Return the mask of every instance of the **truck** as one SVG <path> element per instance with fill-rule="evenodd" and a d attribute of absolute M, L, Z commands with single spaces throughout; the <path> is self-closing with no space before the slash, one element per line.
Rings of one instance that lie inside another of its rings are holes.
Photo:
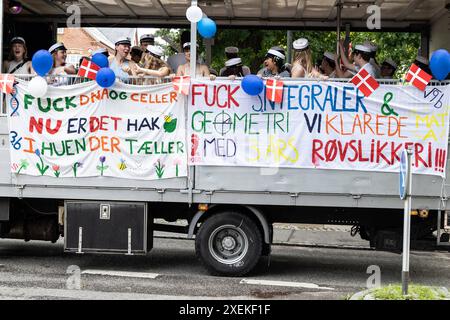
<path fill-rule="evenodd" d="M 31 128 L 28 118 L 12 118 L 9 96 L 2 96 L 2 110 L 0 117 L 0 238 L 55 242 L 64 237 L 64 250 L 69 253 L 99 253 L 146 254 L 152 250 L 154 231 L 184 233 L 189 238 L 195 238 L 196 255 L 210 273 L 228 276 L 242 276 L 252 271 L 262 256 L 270 256 L 274 223 L 296 223 L 352 225 L 352 234 L 358 234 L 377 250 L 400 250 L 402 242 L 403 204 L 398 195 L 398 162 L 394 158 L 388 169 L 353 168 L 347 164 L 334 167 L 314 162 L 302 166 L 270 165 L 273 159 L 259 160 L 253 166 L 238 159 L 227 164 L 223 158 L 236 152 L 236 145 L 220 139 L 227 135 L 216 133 L 216 145 L 205 158 L 217 156 L 213 162 L 195 158 L 193 135 L 198 134 L 204 146 L 209 135 L 202 126 L 231 124 L 206 118 L 195 127 L 193 113 L 202 109 L 193 109 L 194 89 L 216 90 L 219 85 L 227 86 L 227 79 L 206 80 L 193 77 L 188 98 L 179 96 L 184 105 L 185 132 L 186 174 L 159 179 L 126 178 L 92 175 L 79 178 L 66 176 L 62 173 L 36 175 L 19 173 L 20 159 L 13 155 L 18 145 L 11 124 L 21 119 Z M 339 0 L 315 5 L 302 1 L 282 5 L 266 1 L 227 1 L 197 3 L 221 27 L 252 27 L 331 30 L 338 25 L 338 36 L 344 24 L 348 30 L 366 30 L 367 4 Z M 439 161 L 433 158 L 427 171 L 415 172 L 413 182 L 411 241 L 413 247 L 425 245 L 432 249 L 448 249 L 450 230 L 447 175 L 448 171 L 448 113 L 444 112 L 441 139 L 445 147 L 439 149 Z M 373 1 L 382 9 L 381 22 L 384 30 L 404 32 L 420 31 L 422 55 L 426 56 L 440 48 L 450 48 L 448 36 L 449 2 L 445 1 L 424 2 L 412 0 L 403 3 L 388 1 Z M 152 6 L 143 7 L 129 0 L 117 1 L 117 5 L 108 5 L 92 0 L 79 2 L 82 24 L 99 26 L 111 24 L 126 26 L 179 27 L 188 25 L 185 15 L 186 9 L 198 2 L 151 1 Z M 30 39 L 30 48 L 47 48 L 56 37 L 57 28 L 64 25 L 69 16 L 67 8 L 58 2 L 22 0 L 22 14 L 14 14 L 3 8 L 1 46 L 14 34 L 21 34 Z M 332 86 L 341 94 L 349 79 L 332 79 L 326 81 L 285 79 L 284 98 L 302 86 L 322 86 L 323 94 Z M 286 110 L 277 109 L 261 95 L 248 98 L 240 87 L 240 98 L 249 100 L 247 112 L 259 101 L 265 107 L 260 113 L 276 110 L 282 115 Z M 170 90 L 171 84 L 143 86 L 139 89 L 116 83 L 110 90 L 132 92 L 152 92 L 156 90 Z M 381 90 L 412 93 L 415 88 L 405 88 L 401 80 L 379 80 Z M 442 93 L 444 104 L 448 103 L 449 81 L 432 81 L 428 87 Z M 185 226 L 156 223 L 161 219 L 171 222 L 183 219 L 189 223 Z M 18 88 L 26 89 L 28 80 L 17 75 Z M 197 40 L 196 24 L 191 22 L 191 43 Z M 416 148 L 416 166 L 429 161 L 424 158 L 418 160 Z M 31 155 L 37 159 L 44 155 L 32 149 Z M 328 157 L 316 151 L 319 163 Z M 405 108 L 406 100 L 396 103 L 400 109 Z M 38 31 L 43 35 L 37 40 L 32 35 Z M 99 167 L 104 168 L 105 159 L 100 158 Z M 191 53 L 195 62 L 196 51 L 193 45 Z M 415 96 L 424 99 L 423 93 L 416 91 Z M 219 108 L 217 100 L 211 108 Z M 237 79 L 233 88 L 241 85 Z M 352 98 L 359 98 L 354 90 Z M 431 123 L 424 120 L 423 127 Z M 243 113 L 237 117 L 242 122 Z"/>

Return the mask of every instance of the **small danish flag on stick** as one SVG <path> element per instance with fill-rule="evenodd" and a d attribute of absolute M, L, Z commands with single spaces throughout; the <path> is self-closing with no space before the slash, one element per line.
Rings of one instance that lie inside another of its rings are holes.
<path fill-rule="evenodd" d="M 365 97 L 369 97 L 379 86 L 379 83 L 363 68 L 349 81 L 352 83 L 363 93 Z"/>
<path fill-rule="evenodd" d="M 178 93 L 182 93 L 182 94 L 187 96 L 189 94 L 190 82 L 190 76 L 177 76 L 172 79 L 174 91 L 175 90 Z"/>
<path fill-rule="evenodd" d="M 405 77 L 406 82 L 409 82 L 420 90 L 425 92 L 426 87 L 432 79 L 432 75 L 430 75 L 415 64 L 414 65 L 413 63 Z"/>
<path fill-rule="evenodd" d="M 276 103 L 281 103 L 283 99 L 283 90 L 284 82 L 280 80 L 274 79 L 268 79 L 266 82 L 266 96 L 268 100 Z"/>
<path fill-rule="evenodd" d="M 14 75 L 10 74 L 0 74 L 0 88 L 1 92 L 8 94 L 9 94 L 12 92 L 15 80 L 15 79 Z"/>
<path fill-rule="evenodd" d="M 85 58 L 82 61 L 82 62 L 78 71 L 78 76 L 91 79 L 91 80 L 95 80 L 96 78 L 97 73 L 100 69 L 100 67 L 91 61 Z"/>

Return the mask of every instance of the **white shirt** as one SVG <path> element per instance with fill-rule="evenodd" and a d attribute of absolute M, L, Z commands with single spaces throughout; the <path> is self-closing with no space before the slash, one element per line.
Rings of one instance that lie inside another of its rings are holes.
<path fill-rule="evenodd" d="M 30 74 L 28 66 L 28 64 L 26 61 L 19 69 L 15 70 L 13 74 L 21 75 L 22 74 Z M 14 60 L 13 60 L 9 62 L 9 65 L 7 73 L 11 73 L 12 70 L 17 66 L 22 63 L 23 63 L 23 60 L 22 60 L 18 62 Z"/>

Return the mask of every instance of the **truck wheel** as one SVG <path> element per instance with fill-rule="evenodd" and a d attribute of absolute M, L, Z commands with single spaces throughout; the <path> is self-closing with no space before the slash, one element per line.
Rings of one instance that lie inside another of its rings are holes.
<path fill-rule="evenodd" d="M 195 244 L 196 246 L 196 255 L 207 269 L 214 275 L 237 276 L 241 276 L 246 274 L 254 268 L 260 259 L 262 251 L 262 237 L 259 229 L 255 222 L 246 216 L 236 212 L 229 212 L 214 215 L 207 219 L 201 226 L 196 236 Z"/>

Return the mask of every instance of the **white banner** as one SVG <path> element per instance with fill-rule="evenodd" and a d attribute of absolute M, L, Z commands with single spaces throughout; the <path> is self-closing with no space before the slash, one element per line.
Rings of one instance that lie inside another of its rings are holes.
<path fill-rule="evenodd" d="M 152 86 L 134 86 L 118 83 L 111 89 L 104 89 L 98 86 L 95 81 L 63 87 L 50 87 L 45 98 L 36 98 L 27 93 L 27 84 L 20 81 L 13 96 L 8 96 L 10 137 L 11 171 L 16 174 L 24 174 L 36 176 L 71 177 L 81 177 L 104 176 L 121 178 L 150 180 L 187 176 L 187 164 L 185 114 L 186 97 L 173 91 L 172 84 Z"/>
<path fill-rule="evenodd" d="M 447 156 L 449 126 L 450 86 L 429 86 L 424 93 L 413 86 L 391 85 L 382 85 L 367 99 L 350 83 L 342 83 L 302 81 L 284 81 L 283 100 L 280 104 L 267 101 L 264 90 L 259 96 L 249 96 L 241 89 L 239 81 L 197 81 L 192 84 L 189 100 L 188 137 L 191 164 L 200 165 L 279 167 L 398 172 L 401 152 L 405 147 L 413 150 L 412 164 L 414 173 L 444 176 Z"/>

